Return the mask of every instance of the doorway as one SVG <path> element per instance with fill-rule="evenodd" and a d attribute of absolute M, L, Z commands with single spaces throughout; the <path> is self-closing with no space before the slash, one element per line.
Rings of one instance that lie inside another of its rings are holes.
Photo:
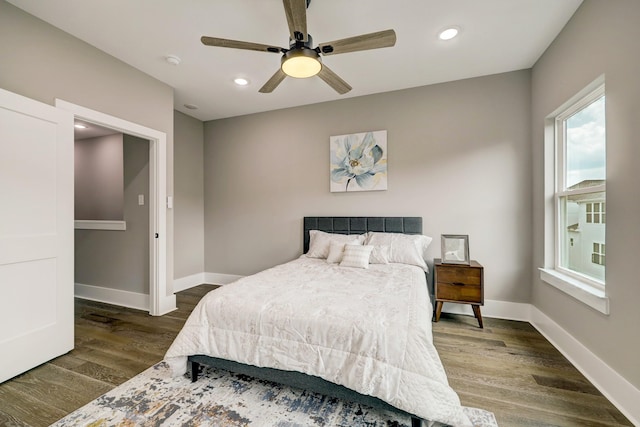
<path fill-rule="evenodd" d="M 166 168 L 166 149 L 167 145 L 165 133 L 62 100 L 56 99 L 55 104 L 57 108 L 71 112 L 75 119 L 90 123 L 149 141 L 149 257 L 149 294 L 148 309 L 150 314 L 156 316 L 165 314 L 176 309 L 176 300 L 174 294 L 168 295 L 167 284 L 167 206 L 170 201 L 167 197 Z"/>

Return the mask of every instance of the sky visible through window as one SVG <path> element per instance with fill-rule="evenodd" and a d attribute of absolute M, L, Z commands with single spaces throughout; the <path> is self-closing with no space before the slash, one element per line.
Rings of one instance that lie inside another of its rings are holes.
<path fill-rule="evenodd" d="M 566 120 L 567 143 L 566 160 L 566 187 L 568 188 L 584 180 L 604 180 L 606 176 L 606 143 L 605 120 L 605 96 L 598 99 Z"/>

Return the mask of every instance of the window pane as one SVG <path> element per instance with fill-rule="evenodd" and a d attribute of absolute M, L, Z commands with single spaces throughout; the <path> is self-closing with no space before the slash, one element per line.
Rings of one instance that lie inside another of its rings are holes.
<path fill-rule="evenodd" d="M 591 216 L 598 218 L 599 214 L 586 214 L 587 206 L 601 203 L 605 198 L 604 192 L 565 196 L 559 198 L 561 210 L 560 225 L 559 229 L 560 233 L 560 255 L 559 260 L 560 266 L 595 279 L 604 281 L 604 258 L 600 255 L 604 253 L 604 245 L 599 242 L 605 242 L 605 227 L 604 223 L 589 222 Z"/>
<path fill-rule="evenodd" d="M 605 121 L 605 100 L 603 96 L 565 120 L 566 137 L 566 159 L 565 180 L 567 188 L 583 188 L 604 183 L 605 177 L 605 150 L 606 144 Z"/>

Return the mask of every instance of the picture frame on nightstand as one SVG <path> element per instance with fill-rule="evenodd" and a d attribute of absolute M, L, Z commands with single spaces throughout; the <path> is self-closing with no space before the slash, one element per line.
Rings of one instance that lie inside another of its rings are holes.
<path fill-rule="evenodd" d="M 443 234 L 441 237 L 441 248 L 442 264 L 458 264 L 469 265 L 470 263 L 469 248 L 469 240 L 468 235 L 461 235 Z"/>

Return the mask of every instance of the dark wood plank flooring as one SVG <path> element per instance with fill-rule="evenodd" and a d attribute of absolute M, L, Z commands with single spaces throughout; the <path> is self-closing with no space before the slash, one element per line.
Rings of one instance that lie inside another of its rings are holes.
<path fill-rule="evenodd" d="M 479 328 L 474 317 L 443 314 L 439 322 L 433 324 L 434 343 L 440 355 L 451 385 L 458 393 L 463 405 L 481 408 L 494 412 L 500 427 L 515 426 L 551 427 L 556 426 L 633 426 L 555 347 L 553 347 L 530 323 L 488 318 L 484 318 L 484 329 Z"/>
<path fill-rule="evenodd" d="M 630 426 L 630 422 L 580 374 L 551 344 L 527 323 L 485 318 L 485 329 L 479 329 L 474 317 L 442 315 L 440 322 L 433 324 L 434 339 L 452 386 L 458 393 L 464 405 L 483 408 L 494 412 L 500 426 Z M 200 298 L 216 286 L 202 285 L 177 294 L 178 310 L 161 317 L 152 317 L 145 312 L 83 300 L 75 300 L 75 349 L 68 353 L 0 385 L 0 426 L 32 427 L 47 426 L 160 361 L 164 354 Z"/>

